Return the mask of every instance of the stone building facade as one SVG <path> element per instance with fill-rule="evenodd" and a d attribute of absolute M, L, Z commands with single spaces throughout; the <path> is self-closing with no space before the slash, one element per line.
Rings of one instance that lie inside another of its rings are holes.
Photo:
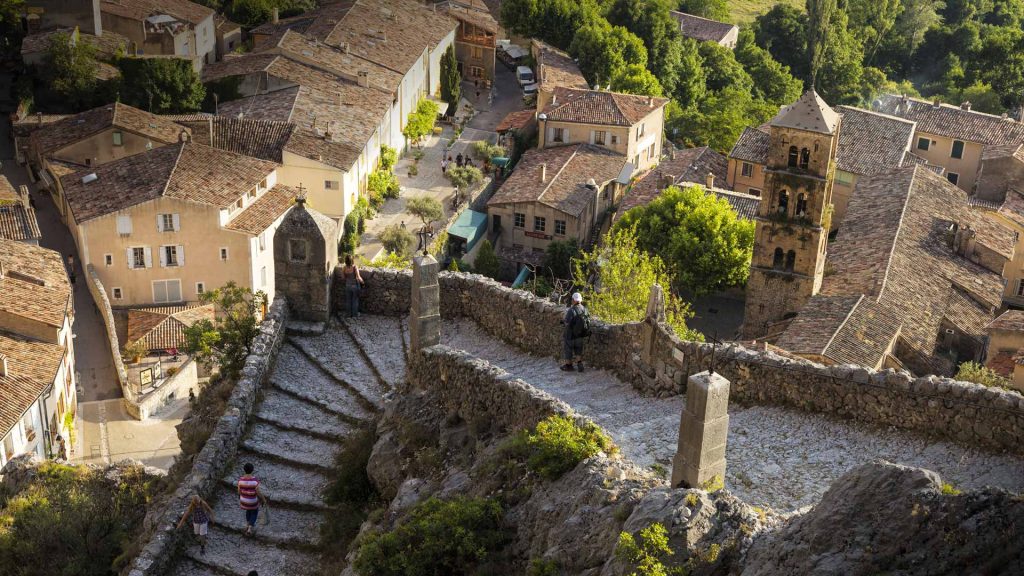
<path fill-rule="evenodd" d="M 294 207 L 285 215 L 274 236 L 274 255 L 275 283 L 278 292 L 286 297 L 293 315 L 297 319 L 325 323 L 330 317 L 331 286 L 334 270 L 338 263 L 337 246 L 337 224 L 331 219 L 305 206 L 305 198 L 298 198 Z"/>
<path fill-rule="evenodd" d="M 770 123 L 771 141 L 765 178 L 765 190 L 756 220 L 755 241 L 742 331 L 744 338 L 758 338 L 771 333 L 773 323 L 795 316 L 811 296 L 819 291 L 824 273 L 827 239 L 832 209 L 832 168 L 837 146 L 841 118 L 813 91 L 808 91 L 793 105 L 782 110 Z"/>

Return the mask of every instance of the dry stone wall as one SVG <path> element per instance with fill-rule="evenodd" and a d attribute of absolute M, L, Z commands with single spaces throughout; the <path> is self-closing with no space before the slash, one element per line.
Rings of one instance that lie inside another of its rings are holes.
<path fill-rule="evenodd" d="M 731 382 L 731 399 L 744 404 L 779 405 L 916 431 L 969 444 L 1024 454 L 1024 397 L 1018 393 L 935 376 L 915 378 L 905 372 L 849 366 L 826 366 L 730 344 L 714 350 L 714 368 Z M 594 336 L 589 339 L 584 358 L 591 365 L 611 370 L 645 394 L 665 397 L 684 393 L 687 377 L 711 367 L 712 345 L 676 339 L 659 321 L 651 320 L 613 326 L 594 321 Z M 521 290 L 512 290 L 479 275 L 442 272 L 439 279 L 442 318 L 469 317 L 492 335 L 533 354 L 556 358 L 560 350 L 562 308 Z M 408 313 L 411 272 L 369 268 L 362 273 L 367 282 L 361 298 L 365 312 L 402 317 Z"/>
<path fill-rule="evenodd" d="M 229 397 L 226 409 L 203 448 L 194 458 L 192 469 L 165 504 L 147 512 L 145 526 L 152 527 L 152 533 L 140 553 L 122 573 L 128 576 L 163 576 L 177 556 L 174 552 L 188 535 L 186 530 L 174 530 L 180 513 L 187 508 L 191 495 L 197 493 L 205 499 L 210 499 L 219 479 L 233 460 L 253 411 L 258 391 L 271 372 L 273 362 L 284 340 L 285 327 L 289 314 L 286 300 L 280 297 L 275 300 L 262 324 L 238 381 Z"/>

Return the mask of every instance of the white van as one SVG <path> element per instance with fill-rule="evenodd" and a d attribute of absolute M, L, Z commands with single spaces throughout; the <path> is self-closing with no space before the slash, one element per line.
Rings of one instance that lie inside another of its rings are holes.
<path fill-rule="evenodd" d="M 516 70 L 516 75 L 520 86 L 524 87 L 535 82 L 534 72 L 528 66 L 518 66 Z"/>
<path fill-rule="evenodd" d="M 537 94 L 538 89 L 538 85 L 535 83 L 531 83 L 523 86 L 522 88 L 524 96 L 528 96 Z"/>

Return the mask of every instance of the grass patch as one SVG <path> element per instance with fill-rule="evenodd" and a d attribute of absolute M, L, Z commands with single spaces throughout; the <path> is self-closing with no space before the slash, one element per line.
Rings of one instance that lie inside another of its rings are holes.
<path fill-rule="evenodd" d="M 721 475 L 716 475 L 700 485 L 700 489 L 709 493 L 715 493 L 725 488 L 724 479 Z"/>
<path fill-rule="evenodd" d="M 805 7 L 804 1 L 796 0 L 783 0 L 779 1 L 771 0 L 729 0 L 728 4 L 732 21 L 737 24 L 744 24 L 752 22 L 757 16 L 766 12 L 772 8 L 775 4 L 780 3 L 789 4 L 803 11 Z"/>
<path fill-rule="evenodd" d="M 599 452 L 613 453 L 618 450 L 604 431 L 590 421 L 581 427 L 574 419 L 559 415 L 553 415 L 537 424 L 534 430 L 521 430 L 514 435 L 506 449 L 511 454 L 525 460 L 530 470 L 536 473 L 546 480 L 556 480 L 584 460 L 595 455 Z"/>
<path fill-rule="evenodd" d="M 961 494 L 962 492 L 949 483 L 942 483 L 940 490 L 943 495 L 951 496 L 955 496 Z"/>

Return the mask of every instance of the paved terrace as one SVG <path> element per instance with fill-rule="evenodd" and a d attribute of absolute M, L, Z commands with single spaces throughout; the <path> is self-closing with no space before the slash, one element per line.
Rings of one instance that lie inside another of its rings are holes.
<path fill-rule="evenodd" d="M 334 326 L 321 336 L 290 336 L 281 351 L 250 431 L 213 502 L 217 517 L 205 556 L 194 546 L 187 549 L 172 572 L 173 576 L 243 576 L 255 568 L 264 576 L 312 576 L 320 570 L 316 550 L 323 515 L 331 513 L 320 497 L 341 441 L 359 422 L 379 415 L 383 395 L 404 379 L 408 332 L 402 319 L 368 315 Z M 776 407 L 730 406 L 727 488 L 751 503 L 787 512 L 815 503 L 834 480 L 854 466 L 879 458 L 938 471 L 946 481 L 961 489 L 994 485 L 1017 491 L 1024 490 L 1024 459 L 983 452 L 897 430 L 889 430 Z M 659 463 L 669 470 L 684 402 L 682 398 L 661 399 L 644 397 L 602 369 L 570 374 L 559 371 L 555 360 L 528 355 L 494 338 L 466 319 L 443 323 L 442 343 L 468 351 L 560 398 L 607 429 L 626 457 L 645 465 Z M 259 527 L 254 538 L 243 537 L 244 523 L 233 485 L 245 462 L 252 462 L 271 502 L 271 523 Z"/>

